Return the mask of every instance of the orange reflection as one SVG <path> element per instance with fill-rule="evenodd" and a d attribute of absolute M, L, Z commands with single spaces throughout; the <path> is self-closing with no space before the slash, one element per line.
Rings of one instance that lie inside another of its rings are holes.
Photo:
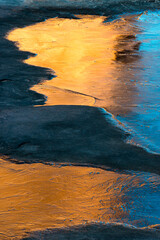
<path fill-rule="evenodd" d="M 94 222 L 96 221 L 109 222 L 113 222 L 118 221 L 123 222 L 127 222 L 128 213 L 125 209 L 125 202 L 123 199 L 124 191 L 131 187 L 135 187 L 139 185 L 140 179 L 136 178 L 134 174 L 128 175 L 87 167 L 68 166 L 64 167 L 53 166 L 49 166 L 41 164 L 24 164 L 20 165 L 14 164 L 0 160 L 0 214 L 1 218 L 0 223 L 0 234 L 4 237 L 0 239 L 11 239 L 12 236 L 16 237 L 20 237 L 27 231 L 33 231 L 41 229 L 62 227 Z"/>
<path fill-rule="evenodd" d="M 46 105 L 54 105 L 58 104 L 71 105 L 92 105 L 103 107 L 110 111 L 118 113 L 119 111 L 123 112 L 123 108 L 127 111 L 136 103 L 137 95 L 134 82 L 130 82 L 134 74 L 132 67 L 126 66 L 124 61 L 118 61 L 123 58 L 122 55 L 126 55 L 126 60 L 137 51 L 135 48 L 140 43 L 136 43 L 136 34 L 139 30 L 134 26 L 137 16 L 133 16 L 108 23 L 104 23 L 105 17 L 99 16 L 80 16 L 82 19 L 64 19 L 56 18 L 24 28 L 14 30 L 8 35 L 8 39 L 17 42 L 20 49 L 25 51 L 29 51 L 38 54 L 34 57 L 25 60 L 26 63 L 51 69 L 55 71 L 57 77 L 53 79 L 34 86 L 31 89 L 47 96 Z M 137 65 L 138 58 L 131 58 Z M 129 40 L 125 44 L 121 44 L 125 38 Z M 127 54 L 127 49 L 129 49 L 129 54 Z M 134 36 L 128 38 L 125 36 Z"/>

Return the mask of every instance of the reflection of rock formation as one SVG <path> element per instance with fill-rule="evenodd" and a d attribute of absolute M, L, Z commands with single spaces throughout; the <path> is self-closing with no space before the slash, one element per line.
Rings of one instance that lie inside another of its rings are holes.
<path fill-rule="evenodd" d="M 136 84 L 139 80 L 137 76 L 137 73 L 141 64 L 140 59 L 141 59 L 141 55 L 139 51 L 140 46 L 141 42 L 138 40 L 137 36 L 140 30 L 137 26 L 136 22 L 137 20 L 137 16 L 129 16 L 123 19 L 122 20 L 119 31 L 120 34 L 116 37 L 114 48 L 114 53 L 115 69 L 114 76 L 117 80 L 117 83 L 113 91 L 118 94 L 114 94 L 115 106 L 112 106 L 110 111 L 114 113 L 114 114 L 118 114 L 125 115 L 132 111 L 137 105 L 139 101 L 138 93 Z"/>
<path fill-rule="evenodd" d="M 140 44 L 136 39 L 136 35 L 139 30 L 134 26 L 135 16 L 126 19 L 122 19 L 108 23 L 104 23 L 105 17 L 89 16 L 81 16 L 81 19 L 58 19 L 60 18 L 51 19 L 41 23 L 21 29 L 16 29 L 9 34 L 8 39 L 13 41 L 17 41 L 21 50 L 37 53 L 37 55 L 24 61 L 29 64 L 48 68 L 54 70 L 57 76 L 53 79 L 34 86 L 32 90 L 36 91 L 47 96 L 47 105 L 56 105 L 60 104 L 67 105 L 93 105 L 106 108 L 109 111 L 115 114 L 124 113 L 128 113 L 136 103 L 137 99 L 137 91 L 135 83 L 135 79 L 136 67 L 138 63 L 139 57 L 138 49 Z"/>
<path fill-rule="evenodd" d="M 134 35 L 121 35 L 121 36 L 117 38 L 117 45 L 115 47 L 116 52 L 115 53 L 115 60 L 124 63 L 130 63 L 134 61 L 136 61 L 140 58 L 139 49 L 141 42 L 136 40 L 136 36 Z"/>

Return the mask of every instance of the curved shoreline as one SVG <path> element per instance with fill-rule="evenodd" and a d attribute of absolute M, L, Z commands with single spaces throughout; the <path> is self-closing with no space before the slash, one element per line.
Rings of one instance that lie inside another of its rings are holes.
<path fill-rule="evenodd" d="M 50 240 L 55 239 L 55 237 L 60 239 L 65 237 L 79 239 L 85 238 L 87 240 L 92 239 L 96 237 L 100 240 L 110 239 L 115 240 L 121 239 L 122 240 L 154 240 L 159 239 L 160 234 L 159 230 L 147 228 L 136 228 L 128 226 L 125 224 L 110 224 L 106 225 L 102 223 L 101 224 L 95 223 L 91 224 L 89 224 L 77 226 L 69 228 L 57 229 L 48 229 L 44 231 L 39 231 L 28 234 L 27 235 L 27 236 L 21 239 L 26 240 L 38 240 L 40 236 L 44 238 L 42 239 Z"/>
<path fill-rule="evenodd" d="M 40 10 L 26 9 L 15 14 L 18 15 L 8 17 L 8 23 L 4 25 L 2 21 L 2 47 L 5 49 L 9 48 L 10 52 L 7 52 L 6 58 L 13 56 L 6 64 L 6 72 L 3 70 L 4 75 L 2 80 L 6 80 L 0 82 L 0 87 L 2 87 L 1 102 L 1 120 L 7 111 L 10 116 L 8 120 L 3 123 L 1 121 L 2 127 L 6 128 L 7 133 L 7 124 L 11 125 L 13 129 L 20 120 L 21 127 L 22 127 L 20 131 L 24 132 L 27 121 L 27 114 L 35 116 L 35 118 L 44 111 L 57 115 L 61 114 L 58 108 L 63 109 L 67 119 L 67 109 L 70 109 L 73 115 L 73 109 L 80 113 L 80 115 L 83 119 L 83 114 L 88 111 L 90 112 L 88 118 L 91 120 L 87 122 L 85 127 L 88 128 L 92 126 L 95 128 L 95 124 L 93 124 L 93 119 L 99 118 L 100 125 L 97 129 L 97 133 L 100 137 L 99 141 L 92 143 L 86 133 L 85 137 L 90 145 L 90 151 L 86 152 L 87 150 L 85 146 L 81 148 L 81 157 L 79 157 L 78 150 L 69 154 L 69 160 L 67 155 L 62 152 L 63 157 L 56 161 L 60 162 L 67 161 L 74 162 L 76 157 L 80 163 L 85 162 L 95 164 L 100 161 L 100 165 L 104 165 L 121 169 L 129 169 L 154 172 L 159 174 L 160 171 L 158 162 L 160 158 L 160 156 L 148 153 L 143 149 L 126 143 L 122 140 L 126 139 L 126 133 L 120 130 L 115 131 L 115 136 L 119 136 L 117 140 L 113 136 L 111 143 L 113 149 L 116 147 L 112 144 L 115 140 L 116 144 L 120 139 L 120 144 L 125 151 L 117 154 L 112 150 L 113 154 L 108 154 L 105 150 L 105 146 L 102 146 L 104 141 L 109 137 L 105 135 L 103 128 L 105 130 L 104 122 L 107 119 L 100 113 L 98 109 L 94 108 L 90 111 L 90 107 L 62 106 L 50 108 L 44 107 L 33 108 L 31 105 L 39 105 L 44 103 L 45 99 L 43 95 L 27 90 L 32 86 L 46 79 L 50 79 L 54 76 L 47 69 L 35 66 L 27 65 L 21 61 L 31 55 L 31 53 L 19 51 L 17 47 L 11 42 L 3 38 L 9 30 L 16 27 L 20 27 L 32 24 L 43 20 L 46 14 L 47 18 L 57 16 L 58 13 L 62 17 L 73 17 L 73 15 L 66 16 L 62 13 L 52 12 L 45 11 L 45 9 L 42 10 L 42 16 L 38 14 Z M 16 137 L 17 132 L 15 130 L 14 134 L 6 136 L 6 140 L 4 131 L 0 134 L 1 142 L 1 153 L 7 155 L 12 158 L 16 158 L 25 162 L 45 161 L 43 162 L 52 161 L 53 151 L 50 152 L 47 157 L 46 151 L 40 156 L 33 153 L 37 147 L 36 142 L 33 142 L 28 135 L 27 140 L 22 136 L 21 140 L 17 142 Z M 79 119 L 76 119 L 77 123 L 73 122 L 73 126 L 78 123 L 77 127 L 81 133 L 83 126 L 80 125 Z M 31 151 L 31 156 L 25 157 L 26 153 L 25 152 L 23 157 L 21 152 L 24 147 L 25 151 Z M 67 131 L 68 126 L 66 126 L 64 121 L 60 127 L 62 131 Z M 27 13 L 23 22 L 19 22 L 20 16 L 26 12 Z M 111 128 L 116 128 L 108 123 L 108 127 L 106 123 L 106 131 Z M 49 121 L 52 121 L 52 117 L 47 118 L 46 115 L 46 125 L 48 125 Z M 56 159 L 60 157 L 61 153 L 57 149 Z M 44 144 L 46 135 L 38 144 Z M 33 126 L 37 132 L 36 120 L 34 121 Z M 23 124 L 23 111 L 25 112 L 26 116 Z M 13 116 L 18 119 L 14 119 L 15 126 L 11 120 Z M 55 143 L 56 139 L 53 138 L 48 140 Z M 141 163 L 138 162 L 137 156 L 140 156 Z M 52 129 L 52 125 L 48 129 L 48 134 Z M 97 152 L 95 155 L 96 143 L 98 146 Z M 125 160 L 118 160 L 119 156 Z M 32 18 L 28 15 L 29 14 L 33 14 Z M 55 121 L 53 116 L 53 125 L 55 125 L 54 121 Z M 40 120 L 39 124 L 41 125 L 41 119 L 36 118 Z M 17 117 L 15 113 L 17 107 Z M 125 146 L 129 150 L 128 154 Z M 89 153 L 92 149 L 94 153 Z M 132 160 L 137 161 L 132 164 Z M 3 62 L 3 53 L 1 62 Z M 58 119 L 57 123 L 61 125 Z M 74 142 L 71 136 L 71 142 Z M 12 106 L 15 110 L 11 110 Z M 92 113 L 95 118 L 92 118 Z M 9 142 L 7 144 L 7 138 Z M 27 145 L 29 141 L 29 147 Z M 84 155 L 87 153 L 87 157 Z M 133 157 L 129 155 L 133 154 Z M 121 134 L 117 133 L 120 131 Z M 35 140 L 37 141 L 39 137 Z"/>
<path fill-rule="evenodd" d="M 160 174 L 160 168 L 159 163 L 160 159 L 160 155 L 151 154 L 139 147 L 126 143 L 125 140 L 127 136 L 126 133 L 112 124 L 106 118 L 97 108 L 84 106 L 59 106 L 41 107 L 28 107 L 9 109 L 1 111 L 1 117 L 0 126 L 2 130 L 0 134 L 0 151 L 1 153 L 18 161 L 27 163 L 40 162 L 58 162 L 83 163 L 106 166 L 115 168 L 142 171 L 146 171 Z"/>

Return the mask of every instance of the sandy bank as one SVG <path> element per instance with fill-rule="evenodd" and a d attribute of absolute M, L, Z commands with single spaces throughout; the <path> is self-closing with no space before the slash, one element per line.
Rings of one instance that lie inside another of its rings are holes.
<path fill-rule="evenodd" d="M 42 232 L 38 232 L 32 233 L 34 234 L 29 237 L 23 238 L 25 240 L 38 240 L 39 238 L 47 240 L 58 239 L 69 239 L 73 239 L 73 238 L 78 240 L 83 239 L 90 240 L 95 239 L 104 240 L 108 239 L 117 240 L 119 239 L 124 240 L 154 240 L 159 239 L 159 232 L 151 231 L 147 229 L 142 230 L 140 229 L 135 229 L 129 228 L 119 225 L 120 226 L 112 225 L 107 226 L 103 225 L 94 224 L 92 225 L 86 226 L 69 229 L 57 230 L 49 230 Z"/>
<path fill-rule="evenodd" d="M 109 115 L 104 115 L 98 108 L 83 106 L 47 106 L 34 108 L 32 107 L 19 108 L 1 111 L 0 118 L 0 126 L 1 130 L 0 135 L 0 152 L 5 155 L 19 162 L 33 163 L 34 162 L 67 162 L 84 164 L 92 164 L 112 167 L 122 169 L 130 169 L 144 171 L 148 171 L 156 173 L 160 173 L 160 168 L 159 164 L 160 156 L 151 154 L 139 147 L 128 144 L 125 141 L 127 134 L 112 124 Z"/>

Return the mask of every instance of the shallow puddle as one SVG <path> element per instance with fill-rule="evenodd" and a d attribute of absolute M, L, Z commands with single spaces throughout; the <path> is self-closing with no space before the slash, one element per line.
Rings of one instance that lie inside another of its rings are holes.
<path fill-rule="evenodd" d="M 130 224 L 139 227 L 144 227 L 160 223 L 159 189 L 160 191 L 159 177 L 155 175 L 139 173 L 129 172 L 120 173 L 116 172 L 103 170 L 98 168 L 71 166 L 67 166 L 57 165 L 49 166 L 41 164 L 23 164 L 19 165 L 6 162 L 2 160 L 0 162 L 0 229 L 1 239 L 10 239 L 13 237 L 20 237 L 29 231 L 43 230 L 47 228 L 58 228 L 96 222 L 103 223 L 121 223 Z"/>
<path fill-rule="evenodd" d="M 9 33 L 8 39 L 16 42 L 20 49 L 24 51 L 29 51 L 37 55 L 24 61 L 28 64 L 49 68 L 51 72 L 55 72 L 56 77 L 48 81 L 44 81 L 40 84 L 33 86 L 31 89 L 47 96 L 46 105 L 86 105 L 102 107 L 116 116 L 118 120 L 129 127 L 133 135 L 132 142 L 140 144 L 155 152 L 160 152 L 159 142 L 160 138 L 160 127 L 159 123 L 160 111 L 159 60 L 160 29 L 159 31 L 160 18 L 157 12 L 146 12 L 142 14 L 123 16 L 117 20 L 108 23 L 104 16 L 77 16 L 79 19 L 54 18 L 28 27 L 17 29 Z"/>
<path fill-rule="evenodd" d="M 26 63 L 34 65 L 48 68 L 54 71 L 57 77 L 49 81 L 45 81 L 41 84 L 36 85 L 31 89 L 46 95 L 47 97 L 46 105 L 64 104 L 65 105 L 73 104 L 78 105 L 93 105 L 107 108 L 116 108 L 120 112 L 129 104 L 128 108 L 125 112 L 130 110 L 134 97 L 136 91 L 131 91 L 135 84 L 133 82 L 129 88 L 132 95 L 128 96 L 125 85 L 126 81 L 120 81 L 119 77 L 123 77 L 124 73 L 121 68 L 121 64 L 117 64 L 118 52 L 123 50 L 123 48 L 133 51 L 139 42 L 137 43 L 135 33 L 139 31 L 134 25 L 130 24 L 130 18 L 125 21 L 121 19 L 112 23 L 104 23 L 106 17 L 92 16 L 79 16 L 81 19 L 62 19 L 58 18 L 50 19 L 44 22 L 28 27 L 21 29 L 17 29 L 10 33 L 8 37 L 9 40 L 17 41 L 20 49 L 24 51 L 29 51 L 38 55 L 25 60 Z M 120 41 L 124 41 L 124 45 L 118 46 Z M 128 46 L 126 46 L 127 42 L 126 39 L 130 39 Z M 131 56 L 130 60 L 134 60 Z"/>

